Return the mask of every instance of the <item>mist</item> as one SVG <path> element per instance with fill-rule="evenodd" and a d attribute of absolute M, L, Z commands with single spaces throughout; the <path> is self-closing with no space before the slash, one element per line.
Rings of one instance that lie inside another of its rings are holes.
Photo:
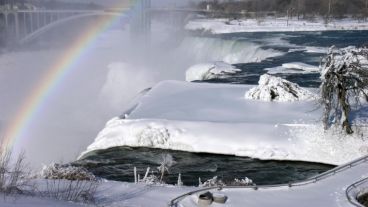
<path fill-rule="evenodd" d="M 117 25 L 100 35 L 92 48 L 88 50 L 74 68 L 52 92 L 40 114 L 33 120 L 26 135 L 17 140 L 14 150 L 16 152 L 25 151 L 28 160 L 34 168 L 39 168 L 43 164 L 47 164 L 51 162 L 67 162 L 75 160 L 82 151 L 93 141 L 97 134 L 108 120 L 123 113 L 131 100 L 141 91 L 152 86 L 162 80 L 169 79 L 184 80 L 184 70 L 196 61 L 190 59 L 190 54 L 184 54 L 176 49 L 180 44 L 180 40 L 173 34 L 179 29 L 160 21 L 153 20 L 152 28 L 149 45 L 139 38 L 132 38 L 127 21 Z M 72 47 L 73 40 L 86 31 L 80 25 L 88 24 L 88 20 L 75 20 L 72 24 L 42 34 L 37 40 L 26 46 L 13 50 L 8 50 L 0 55 L 0 65 L 5 66 L 0 69 L 0 90 L 1 98 L 0 121 L 1 133 L 20 108 L 26 99 L 32 92 L 35 86 L 46 72 L 53 69 L 68 48 Z M 60 31 L 66 31 L 60 35 Z"/>

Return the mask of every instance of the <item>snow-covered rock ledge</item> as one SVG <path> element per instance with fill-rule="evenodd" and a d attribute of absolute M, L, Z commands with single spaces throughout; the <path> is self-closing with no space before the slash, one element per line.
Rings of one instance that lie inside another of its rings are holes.
<path fill-rule="evenodd" d="M 296 160 L 317 162 L 333 164 L 341 164 L 366 154 L 368 150 L 368 142 L 358 134 L 347 137 L 333 132 L 333 130 L 325 132 L 320 123 L 320 110 L 316 110 L 315 101 L 275 102 L 268 102 L 244 99 L 244 93 L 254 86 L 238 85 L 194 83 L 175 81 L 165 81 L 158 84 L 138 100 L 139 104 L 126 119 L 115 118 L 109 121 L 106 126 L 98 135 L 94 142 L 83 152 L 82 156 L 91 151 L 124 145 L 129 146 L 149 147 L 197 152 L 228 154 L 263 159 L 286 160 Z"/>

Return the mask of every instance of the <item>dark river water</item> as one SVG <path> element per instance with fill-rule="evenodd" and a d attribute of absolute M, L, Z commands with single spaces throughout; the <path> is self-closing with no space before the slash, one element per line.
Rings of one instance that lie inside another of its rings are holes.
<path fill-rule="evenodd" d="M 368 31 L 327 31 L 323 32 L 279 32 L 241 33 L 216 35 L 215 37 L 229 40 L 253 42 L 262 45 L 262 49 L 272 49 L 286 53 L 284 55 L 275 57 L 269 58 L 260 62 L 253 63 L 235 64 L 236 67 L 243 71 L 231 76 L 227 76 L 223 78 L 208 80 L 205 82 L 224 83 L 249 84 L 258 84 L 259 76 L 267 72 L 265 69 L 280 66 L 285 63 L 300 62 L 316 66 L 320 65 L 321 58 L 325 56 L 323 50 L 327 50 L 329 47 L 334 46 L 341 48 L 349 46 L 355 46 L 359 47 L 368 45 Z M 304 87 L 318 87 L 320 83 L 319 77 L 319 73 L 301 74 L 295 73 L 289 74 L 277 74 L 275 75 L 299 84 Z M 320 49 L 323 51 L 318 51 L 310 52 L 306 51 L 308 47 Z"/>
<path fill-rule="evenodd" d="M 299 162 L 273 161 L 265 161 L 243 157 L 202 153 L 193 153 L 178 151 L 156 149 L 144 148 L 116 147 L 105 150 L 101 150 L 90 153 L 83 159 L 74 163 L 74 165 L 82 166 L 88 169 L 96 175 L 100 177 L 113 180 L 134 182 L 134 167 L 136 167 L 139 174 L 143 177 L 148 167 L 155 172 L 166 154 L 173 158 L 173 165 L 169 168 L 169 172 L 165 179 L 165 183 L 176 184 L 177 182 L 178 174 L 181 173 L 184 185 L 197 186 L 199 177 L 203 181 L 217 176 L 229 184 L 235 178 L 239 179 L 246 177 L 251 178 L 255 184 L 278 184 L 301 180 L 328 170 L 334 166 L 315 163 Z"/>
<path fill-rule="evenodd" d="M 184 185 L 198 185 L 199 177 L 203 181 L 218 176 L 226 182 L 230 182 L 235 178 L 242 178 L 247 177 L 251 179 L 257 184 L 275 184 L 301 180 L 330 169 L 334 166 L 313 163 L 301 162 L 269 161 L 264 161 L 243 157 L 173 151 L 143 148 L 118 147 L 89 153 L 84 159 L 73 164 L 86 167 L 96 175 L 107 179 L 123 181 L 134 181 L 133 168 L 137 167 L 139 173 L 143 176 L 148 166 L 156 172 L 164 154 L 170 154 L 175 162 L 169 170 L 169 174 L 165 177 L 165 181 L 172 184 L 176 183 L 178 174 L 181 173 Z M 320 64 L 321 59 L 329 47 L 333 45 L 337 47 L 356 46 L 361 46 L 368 43 L 368 31 L 334 31 L 330 32 L 308 32 L 286 33 L 243 33 L 210 36 L 222 40 L 231 40 L 234 45 L 238 42 L 245 41 L 262 45 L 261 49 L 271 49 L 283 52 L 283 55 L 266 59 L 260 62 L 234 64 L 242 71 L 236 74 L 205 81 L 216 83 L 251 84 L 257 84 L 259 76 L 267 72 L 263 69 L 280 66 L 285 63 L 300 62 L 316 66 Z M 318 87 L 320 83 L 319 73 L 294 73 L 290 74 L 284 73 L 277 75 L 306 87 Z M 308 52 L 308 47 L 317 48 L 314 52 Z"/>

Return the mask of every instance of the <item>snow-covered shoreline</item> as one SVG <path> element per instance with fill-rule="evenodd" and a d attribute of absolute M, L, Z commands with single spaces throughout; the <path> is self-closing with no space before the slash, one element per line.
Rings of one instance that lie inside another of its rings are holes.
<path fill-rule="evenodd" d="M 299 20 L 294 18 L 287 20 L 287 18 L 277 18 L 267 17 L 263 19 L 241 19 L 237 20 L 221 19 L 198 19 L 190 21 L 186 26 L 186 29 L 192 31 L 205 31 L 214 34 L 230 33 L 249 32 L 293 32 L 300 31 L 298 32 L 307 31 L 327 31 L 350 30 L 368 30 L 368 22 L 359 22 L 350 18 L 338 20 L 333 20 L 326 24 L 324 19 L 318 18 L 313 21 L 305 20 L 301 19 Z"/>
<path fill-rule="evenodd" d="M 192 83 L 177 81 L 165 81 L 158 84 L 137 101 L 135 109 L 125 119 L 115 118 L 109 121 L 94 141 L 81 156 L 91 151 L 118 146 L 150 147 L 195 152 L 203 152 L 235 155 L 263 159 L 308 161 L 339 165 L 359 157 L 367 153 L 367 142 L 358 134 L 347 137 L 332 130 L 325 132 L 320 122 L 320 109 L 316 109 L 316 101 L 301 101 L 278 103 L 244 99 L 244 93 L 253 86 L 239 85 Z"/>

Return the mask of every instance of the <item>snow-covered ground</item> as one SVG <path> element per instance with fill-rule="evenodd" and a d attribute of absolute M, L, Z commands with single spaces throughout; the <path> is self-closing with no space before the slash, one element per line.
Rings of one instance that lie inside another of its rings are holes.
<path fill-rule="evenodd" d="M 112 181 L 104 181 L 98 186 L 95 196 L 95 204 L 86 204 L 63 201 L 43 197 L 33 196 L 24 196 L 20 195 L 16 197 L 5 197 L 0 193 L 0 206 L 3 207 L 71 207 L 89 206 L 122 207 L 158 207 L 167 206 L 171 199 L 172 199 L 189 191 L 199 189 L 195 187 L 191 187 L 167 185 L 150 185 L 142 183 L 137 184 L 131 183 Z M 47 183 L 43 180 L 37 182 L 41 185 Z"/>
<path fill-rule="evenodd" d="M 159 83 L 144 95 L 136 100 L 123 118 L 115 118 L 109 121 L 94 141 L 82 155 L 90 151 L 122 145 L 159 148 L 197 152 L 203 152 L 238 155 L 264 159 L 309 161 L 334 164 L 341 164 L 368 153 L 368 141 L 358 133 L 348 137 L 332 130 L 325 132 L 320 122 L 321 112 L 316 101 L 274 102 L 268 102 L 244 99 L 244 93 L 255 86 L 243 85 L 237 85 L 194 83 L 175 81 L 165 81 Z M 360 130 L 365 130 L 362 125 Z"/>
<path fill-rule="evenodd" d="M 278 18 L 267 17 L 263 19 L 241 19 L 237 20 L 221 19 L 199 19 L 190 21 L 186 26 L 186 30 L 196 30 L 207 31 L 214 34 L 226 33 L 247 32 L 275 32 L 298 31 L 322 31 L 345 30 L 367 30 L 368 26 L 367 22 L 350 19 L 334 20 L 326 24 L 323 19 L 315 19 L 314 21 L 300 20 L 296 19 Z"/>

